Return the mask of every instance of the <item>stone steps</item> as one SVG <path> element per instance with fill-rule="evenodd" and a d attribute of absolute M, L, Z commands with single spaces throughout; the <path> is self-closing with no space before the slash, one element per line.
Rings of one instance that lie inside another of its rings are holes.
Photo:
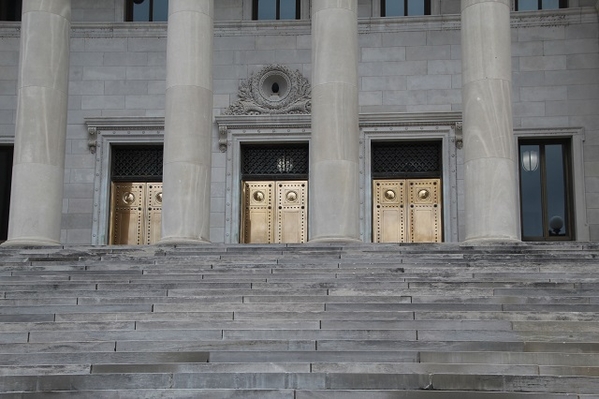
<path fill-rule="evenodd" d="M 412 245 L 220 245 L 169 247 L 104 247 L 0 249 L 0 398 L 115 398 L 292 398 L 297 399 L 378 398 L 599 398 L 599 335 L 596 327 L 599 316 L 599 245 L 592 243 L 561 243 L 557 244 L 469 246 L 450 244 Z"/>
<path fill-rule="evenodd" d="M 197 398 L 208 399 L 362 399 L 366 398 L 373 399 L 579 399 L 597 399 L 596 395 L 549 394 L 476 392 L 460 391 L 414 391 L 408 390 L 396 391 L 374 390 L 355 390 L 351 391 L 343 390 L 241 390 L 221 389 L 217 390 L 195 389 L 134 389 L 130 390 L 92 391 L 71 391 L 46 393 L 0 394 L 0 398 L 7 399 L 75 399 L 137 399 L 141 398 L 152 399 L 193 399 Z"/>

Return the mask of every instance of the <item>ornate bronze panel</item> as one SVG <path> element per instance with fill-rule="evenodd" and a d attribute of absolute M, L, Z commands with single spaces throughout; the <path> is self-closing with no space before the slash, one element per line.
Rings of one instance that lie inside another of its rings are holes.
<path fill-rule="evenodd" d="M 277 229 L 277 236 L 275 236 L 275 242 L 280 243 L 305 243 L 307 239 L 307 182 L 303 181 L 296 181 L 294 182 L 279 182 L 276 184 L 277 194 L 276 223 Z"/>
<path fill-rule="evenodd" d="M 161 235 L 162 183 L 111 183 L 111 212 L 109 244 L 114 245 L 137 245 L 152 244 L 158 241 Z"/>
<path fill-rule="evenodd" d="M 373 180 L 373 242 L 442 242 L 441 203 L 441 186 L 440 179 L 413 179 L 409 180 Z"/>
<path fill-rule="evenodd" d="M 246 243 L 273 243 L 274 205 L 274 199 L 275 181 L 268 182 L 247 182 L 243 183 L 243 225 L 241 229 L 241 242 Z"/>
<path fill-rule="evenodd" d="M 241 242 L 246 243 L 299 243 L 307 241 L 307 181 L 262 181 L 260 182 L 243 182 L 243 212 L 242 216 L 243 224 L 241 228 Z"/>
<path fill-rule="evenodd" d="M 410 242 L 442 242 L 441 220 L 440 179 L 421 179 L 419 180 L 408 180 L 409 200 L 409 216 Z"/>
<path fill-rule="evenodd" d="M 162 183 L 147 183 L 147 191 L 146 222 L 146 230 L 145 228 L 146 239 L 145 243 L 150 245 L 158 242 L 161 237 L 161 224 L 162 202 Z"/>
<path fill-rule="evenodd" d="M 373 215 L 376 223 L 373 224 L 374 228 L 374 242 L 407 242 L 406 233 L 405 184 L 405 180 L 379 180 L 374 182 L 373 187 L 374 198 L 373 205 Z"/>

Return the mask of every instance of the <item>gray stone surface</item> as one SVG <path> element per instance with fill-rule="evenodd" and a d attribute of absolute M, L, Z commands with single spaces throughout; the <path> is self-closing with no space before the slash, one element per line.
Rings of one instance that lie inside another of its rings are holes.
<path fill-rule="evenodd" d="M 491 246 L 461 249 L 454 245 L 396 247 L 371 245 L 335 247 L 336 257 L 354 265 L 348 273 L 329 272 L 327 267 L 318 273 L 319 260 L 328 265 L 330 253 L 310 246 L 277 246 L 273 247 L 215 246 L 135 250 L 130 248 L 67 248 L 0 251 L 0 288 L 4 298 L 0 303 L 0 386 L 6 387 L 0 397 L 52 397 L 115 398 L 120 397 L 295 398 L 514 398 L 591 398 L 597 388 L 599 342 L 595 327 L 597 315 L 597 270 L 593 266 L 599 250 L 594 244 L 557 244 L 526 246 Z M 41 269 L 13 268 L 19 260 L 24 264 L 35 262 Z M 185 265 L 214 265 L 205 269 L 185 270 Z M 395 256 L 403 270 L 389 262 Z M 311 265 L 309 271 L 301 270 L 303 262 Z M 336 295 L 336 289 L 348 290 L 343 296 Z M 265 259 L 272 263 L 255 269 Z M 86 268 L 65 268 L 80 263 Z M 177 265 L 171 275 L 167 265 Z M 143 290 L 156 285 L 161 289 Z M 484 297 L 477 290 L 487 291 Z"/>

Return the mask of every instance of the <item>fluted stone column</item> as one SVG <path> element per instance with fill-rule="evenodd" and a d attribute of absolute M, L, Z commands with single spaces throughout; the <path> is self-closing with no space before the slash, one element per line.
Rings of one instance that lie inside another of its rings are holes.
<path fill-rule="evenodd" d="M 309 241 L 351 241 L 360 239 L 359 224 L 359 166 L 358 79 L 357 67 L 358 63 L 357 0 L 314 0 L 312 4 L 312 133 L 310 152 L 310 198 L 309 219 L 311 235 Z"/>
<path fill-rule="evenodd" d="M 59 245 L 60 239 L 63 192 L 69 68 L 69 49 L 71 6 L 71 0 L 23 0 L 16 126 L 8 237 L 6 245 Z"/>
<path fill-rule="evenodd" d="M 462 25 L 463 121 L 465 176 L 466 240 L 488 240 L 509 241 L 519 239 L 519 208 L 517 184 L 517 160 L 515 139 L 513 133 L 511 89 L 512 85 L 511 73 L 510 0 L 462 0 Z"/>
<path fill-rule="evenodd" d="M 211 150 L 213 96 L 212 87 L 213 21 L 213 0 L 170 0 L 169 6 L 167 50 L 167 76 L 165 130 L 162 225 L 162 244 L 209 241 Z"/>

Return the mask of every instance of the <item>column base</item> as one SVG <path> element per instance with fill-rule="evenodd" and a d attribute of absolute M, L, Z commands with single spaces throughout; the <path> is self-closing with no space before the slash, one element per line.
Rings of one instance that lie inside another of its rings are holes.
<path fill-rule="evenodd" d="M 59 241 L 50 240 L 39 238 L 33 238 L 29 239 L 23 238 L 18 239 L 10 239 L 0 244 L 0 246 L 5 247 L 55 247 L 63 245 Z"/>

